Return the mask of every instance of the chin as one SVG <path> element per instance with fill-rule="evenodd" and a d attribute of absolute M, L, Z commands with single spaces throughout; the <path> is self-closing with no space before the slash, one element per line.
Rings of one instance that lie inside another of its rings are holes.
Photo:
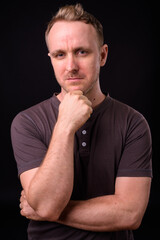
<path fill-rule="evenodd" d="M 83 92 L 85 91 L 83 87 L 77 86 L 71 86 L 73 87 L 68 87 L 67 90 L 67 92 L 78 91 L 79 90 Z"/>
<path fill-rule="evenodd" d="M 78 91 L 78 90 L 82 91 L 85 96 L 87 94 L 93 89 L 94 85 L 93 83 L 91 86 L 85 86 L 87 87 L 80 85 L 72 85 L 64 87 L 62 87 L 66 93 L 67 92 Z"/>

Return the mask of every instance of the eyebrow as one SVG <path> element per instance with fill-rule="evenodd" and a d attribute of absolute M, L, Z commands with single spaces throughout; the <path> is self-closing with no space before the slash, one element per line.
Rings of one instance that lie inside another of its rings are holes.
<path fill-rule="evenodd" d="M 79 47 L 73 49 L 72 52 L 76 52 L 80 50 L 90 51 L 92 50 L 88 47 L 83 46 L 79 46 Z M 58 49 L 52 52 L 51 53 L 51 54 L 53 57 L 60 53 L 65 53 L 66 51 L 62 49 Z"/>
<path fill-rule="evenodd" d="M 59 49 L 57 50 L 56 50 L 52 52 L 51 51 L 51 56 L 53 56 L 53 57 L 60 53 L 65 52 L 64 50 Z"/>

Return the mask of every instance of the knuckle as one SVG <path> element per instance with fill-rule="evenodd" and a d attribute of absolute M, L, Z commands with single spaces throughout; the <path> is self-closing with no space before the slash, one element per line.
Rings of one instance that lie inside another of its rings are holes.
<path fill-rule="evenodd" d="M 22 209 L 20 212 L 20 213 L 23 217 L 24 215 L 24 213 Z"/>
<path fill-rule="evenodd" d="M 91 115 L 93 112 L 93 108 L 91 106 L 90 109 Z"/>

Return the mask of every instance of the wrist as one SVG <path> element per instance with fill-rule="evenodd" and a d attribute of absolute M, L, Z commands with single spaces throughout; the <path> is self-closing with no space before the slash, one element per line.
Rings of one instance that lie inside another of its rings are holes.
<path fill-rule="evenodd" d="M 67 136 L 74 137 L 76 131 L 68 124 L 66 124 L 63 122 L 59 120 L 58 120 L 55 126 L 54 131 L 59 134 L 62 134 L 63 136 L 65 135 Z"/>

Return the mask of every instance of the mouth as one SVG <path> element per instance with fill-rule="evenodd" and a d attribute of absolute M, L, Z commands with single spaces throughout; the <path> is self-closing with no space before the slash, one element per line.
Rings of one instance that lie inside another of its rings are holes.
<path fill-rule="evenodd" d="M 80 81 L 84 78 L 78 77 L 70 77 L 72 78 L 68 78 L 65 80 L 72 81 Z"/>

